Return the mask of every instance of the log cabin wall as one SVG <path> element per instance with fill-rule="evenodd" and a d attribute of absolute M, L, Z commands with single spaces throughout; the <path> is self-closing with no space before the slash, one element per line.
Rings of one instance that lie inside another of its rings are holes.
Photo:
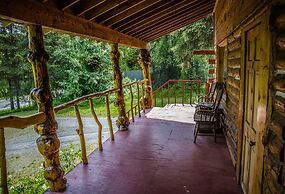
<path fill-rule="evenodd" d="M 252 0 L 219 0 L 216 5 L 214 13 L 215 15 L 215 43 L 217 48 L 218 54 L 226 52 L 227 54 L 223 56 L 218 56 L 217 69 L 226 71 L 226 77 L 217 80 L 222 80 L 225 78 L 226 84 L 226 94 L 221 103 L 225 113 L 225 126 L 224 130 L 229 150 L 238 179 L 240 178 L 240 167 L 242 138 L 243 118 L 244 108 L 243 103 L 244 99 L 243 95 L 244 85 L 243 79 L 244 75 L 243 59 L 244 51 L 242 47 L 242 29 L 249 21 L 254 19 L 262 11 L 270 12 L 270 27 L 272 47 L 271 54 L 272 61 L 269 66 L 270 68 L 269 105 L 267 126 L 268 126 L 263 138 L 264 149 L 263 174 L 262 182 L 263 188 L 263 193 L 274 193 L 278 194 L 285 193 L 285 95 L 285 0 L 276 1 Z M 225 51 L 219 52 L 220 48 Z"/>
<path fill-rule="evenodd" d="M 285 152 L 285 87 L 285 3 L 283 0 L 283 3 L 279 3 L 272 7 L 271 12 L 270 23 L 270 27 L 272 34 L 272 58 L 271 73 L 272 71 L 270 86 L 270 94 L 272 103 L 272 112 L 270 120 L 268 126 L 267 132 L 264 137 L 265 154 L 264 161 L 263 193 L 266 194 L 285 193 L 285 162 L 284 158 Z"/>
<path fill-rule="evenodd" d="M 224 129 L 226 137 L 227 143 L 228 144 L 230 153 L 234 165 L 235 167 L 238 159 L 238 152 L 237 154 L 238 146 L 238 138 L 239 114 L 237 114 L 237 110 L 239 110 L 240 104 L 240 91 L 241 55 L 242 50 L 241 47 L 241 34 L 239 29 L 234 34 L 230 35 L 227 40 L 226 53 L 227 53 L 223 59 L 227 61 L 223 64 L 227 65 L 226 70 L 227 74 L 226 81 L 226 94 L 222 102 L 222 106 L 224 109 L 225 116 Z"/>
<path fill-rule="evenodd" d="M 223 56 L 217 56 L 218 59 L 224 59 L 222 60 L 218 60 L 217 65 L 218 71 L 222 70 L 226 71 L 225 77 L 222 78 L 218 77 L 218 80 L 224 80 L 226 83 L 226 94 L 221 103 L 224 110 L 225 116 L 224 129 L 226 138 L 233 164 L 236 169 L 237 176 L 239 179 L 239 167 L 241 146 L 243 111 L 243 96 L 244 84 L 241 79 L 242 75 L 242 51 L 243 53 L 241 35 L 241 29 L 245 23 L 256 15 L 261 10 L 266 6 L 266 0 L 218 0 L 216 4 L 214 12 L 215 18 L 215 43 L 217 46 L 217 50 L 223 49 L 225 51 L 217 53 L 227 53 Z"/>
<path fill-rule="evenodd" d="M 254 15 L 254 13 L 265 6 L 267 2 L 270 2 L 270 0 L 217 0 L 217 1 L 214 12 L 215 14 L 215 39 L 217 45 L 221 42 L 232 33 L 239 26 L 249 17 Z"/>

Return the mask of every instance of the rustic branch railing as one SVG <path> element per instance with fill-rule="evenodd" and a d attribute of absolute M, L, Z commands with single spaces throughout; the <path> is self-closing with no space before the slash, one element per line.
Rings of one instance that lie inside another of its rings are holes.
<path fill-rule="evenodd" d="M 209 90 L 209 84 L 204 82 L 200 80 L 169 80 L 166 82 L 154 91 L 153 94 L 154 99 L 153 104 L 154 107 L 159 106 L 163 107 L 164 106 L 172 103 L 176 105 L 179 100 L 183 106 L 187 102 L 185 101 L 186 97 L 189 98 L 189 104 L 192 105 L 192 104 L 197 102 L 198 98 L 202 97 L 207 95 Z M 189 92 L 185 92 L 185 87 L 189 87 Z M 165 91 L 167 94 L 167 98 L 164 97 Z M 166 101 L 167 99 L 167 103 L 163 103 Z M 181 94 L 181 96 L 179 95 L 177 94 Z"/>
<path fill-rule="evenodd" d="M 94 108 L 93 99 L 103 97 L 105 97 L 106 101 L 106 110 L 109 129 L 110 135 L 110 139 L 114 141 L 114 136 L 111 116 L 110 109 L 109 96 L 113 93 L 117 92 L 119 90 L 117 88 L 113 88 L 105 91 L 91 94 L 75 99 L 71 101 L 58 106 L 54 108 L 54 112 L 57 113 L 68 108 L 73 107 L 77 120 L 78 126 L 77 133 L 79 136 L 82 156 L 82 160 L 83 164 L 88 164 L 88 161 L 86 151 L 86 147 L 84 135 L 84 128 L 79 109 L 78 104 L 83 103 L 81 102 L 89 101 L 90 110 L 95 121 L 98 126 L 98 144 L 99 150 L 103 150 L 102 141 L 102 125 L 98 118 Z M 2 189 L 2 193 L 8 193 L 7 176 L 6 160 L 5 151 L 5 143 L 4 132 L 5 128 L 16 128 L 20 129 L 37 124 L 42 123 L 46 120 L 44 113 L 38 113 L 33 115 L 25 117 L 9 116 L 0 118 L 0 159 L 1 175 L 1 179 L 0 188 Z M 131 105 L 130 110 L 127 111 L 129 117 L 130 111 L 132 115 L 132 120 L 134 123 L 134 114 L 138 113 L 139 117 L 141 116 L 140 109 L 140 96 L 144 96 L 145 92 L 144 81 L 138 81 L 123 85 L 124 90 L 129 89 L 130 93 L 131 101 Z M 133 106 L 134 100 L 133 87 L 136 87 L 137 95 L 137 104 Z M 142 100 L 143 113 L 145 110 L 144 101 Z M 142 95 L 140 95 L 140 91 L 142 91 Z"/>

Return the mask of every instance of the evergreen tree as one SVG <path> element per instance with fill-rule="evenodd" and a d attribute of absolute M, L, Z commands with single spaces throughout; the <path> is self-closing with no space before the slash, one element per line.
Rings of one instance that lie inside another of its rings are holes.
<path fill-rule="evenodd" d="M 7 27 L 0 26 L 0 72 L 1 75 L 0 80 L 2 82 L 0 91 L 4 98 L 10 98 L 10 103 L 11 109 L 14 109 L 14 97 L 16 97 L 17 108 L 20 108 L 20 96 L 27 95 L 31 89 L 32 84 L 31 75 L 31 68 L 25 56 L 27 44 L 27 37 L 25 28 L 20 25 L 14 24 Z"/>
<path fill-rule="evenodd" d="M 194 23 L 191 25 L 178 30 L 155 41 L 151 43 L 152 67 L 152 78 L 154 87 L 158 87 L 165 82 L 170 79 L 197 79 L 206 80 L 208 67 L 207 56 L 193 56 L 192 54 L 194 50 L 205 49 L 213 49 L 213 25 L 212 16 Z"/>
<path fill-rule="evenodd" d="M 102 91 L 113 86 L 112 73 L 112 67 L 110 61 L 110 48 L 108 44 L 82 38 L 76 36 L 64 35 L 53 32 L 48 32 L 45 36 L 45 48 L 49 55 L 48 66 L 51 87 L 54 97 L 62 102 L 68 101 L 86 94 L 95 92 Z M 200 79 L 205 80 L 207 73 L 207 57 L 195 56 L 191 56 L 194 49 L 213 49 L 213 35 L 212 18 L 210 17 L 158 39 L 150 44 L 150 50 L 152 57 L 151 71 L 154 88 L 162 84 L 170 79 Z M 14 107 L 14 97 L 16 97 L 17 106 L 20 107 L 20 96 L 28 95 L 33 85 L 33 81 L 31 67 L 25 56 L 28 50 L 27 46 L 28 42 L 26 28 L 23 26 L 16 24 L 6 27 L 0 26 L 0 85 L 0 97 L 10 98 L 12 110 Z M 128 70 L 141 69 L 138 63 L 139 49 L 120 47 L 122 71 Z"/>
<path fill-rule="evenodd" d="M 62 101 L 67 101 L 91 93 L 102 91 L 112 87 L 112 67 L 110 63 L 109 54 L 110 50 L 108 44 L 91 40 L 85 39 L 75 36 L 65 35 L 61 35 L 57 33 L 51 32 L 45 35 L 45 47 L 50 57 L 48 64 L 51 86 L 55 97 Z"/>

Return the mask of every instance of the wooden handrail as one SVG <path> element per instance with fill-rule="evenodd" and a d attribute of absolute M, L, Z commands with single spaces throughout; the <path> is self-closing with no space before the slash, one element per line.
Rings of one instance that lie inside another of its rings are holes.
<path fill-rule="evenodd" d="M 155 90 L 153 93 L 155 93 L 159 91 L 160 90 L 162 89 L 160 88 L 164 88 L 164 87 L 172 82 L 175 83 L 179 82 L 184 83 L 182 82 L 187 83 L 200 83 L 198 82 L 203 83 L 203 81 L 199 80 L 169 80 Z"/>
<path fill-rule="evenodd" d="M 94 119 L 98 126 L 98 140 L 99 150 L 103 150 L 102 139 L 102 125 L 99 120 L 96 114 L 93 103 L 93 98 L 106 97 L 106 104 L 107 118 L 109 127 L 110 135 L 110 139 L 114 141 L 114 137 L 112 123 L 109 104 L 109 95 L 120 90 L 117 88 L 113 88 L 104 91 L 90 94 L 80 97 L 66 103 L 60 105 L 54 108 L 55 113 L 68 108 L 73 107 L 77 119 L 78 127 L 77 132 L 79 136 L 81 148 L 82 160 L 83 164 L 88 164 L 84 134 L 83 124 L 78 106 L 78 104 L 85 101 L 89 101 L 89 107 Z M 0 187 L 4 193 L 8 193 L 7 180 L 6 158 L 5 155 L 5 145 L 4 132 L 5 128 L 25 128 L 32 125 L 39 124 L 45 122 L 46 118 L 45 114 L 42 112 L 36 114 L 24 117 L 12 116 L 8 116 L 0 118 L 0 152 L 1 176 L 1 180 Z M 132 119 L 134 123 L 134 115 L 133 110 L 138 108 L 139 116 L 140 118 L 140 91 L 139 87 L 141 84 L 142 90 L 142 97 L 144 97 L 145 92 L 144 81 L 136 81 L 123 85 L 123 88 L 129 88 L 131 96 L 131 109 L 127 112 L 129 117 L 130 111 L 132 112 Z M 137 88 L 138 96 L 137 105 L 133 106 L 133 94 L 132 87 L 134 84 Z M 144 100 L 142 100 L 143 113 L 145 113 L 145 109 Z"/>
<path fill-rule="evenodd" d="M 100 92 L 86 95 L 75 99 L 71 101 L 58 106 L 54 108 L 55 113 L 56 113 L 62 110 L 66 109 L 70 107 L 72 107 L 80 103 L 94 98 L 98 98 L 104 96 L 108 95 L 107 94 L 115 92 L 119 90 L 120 89 L 115 88 L 113 89 L 107 90 L 103 92 Z"/>
<path fill-rule="evenodd" d="M 22 129 L 27 127 L 33 125 L 37 124 L 42 123 L 46 120 L 46 117 L 44 113 L 38 113 L 36 114 L 24 117 L 10 116 L 8 116 L 0 118 L 0 128 L 15 128 Z"/>
<path fill-rule="evenodd" d="M 17 128 L 22 129 L 32 125 L 38 124 L 44 122 L 46 118 L 44 114 L 45 113 L 36 113 L 36 114 L 24 117 L 15 116 L 11 116 L 1 117 L 0 120 L 0 128 Z M 85 101 L 95 98 L 97 98 L 108 95 L 115 92 L 119 90 L 120 89 L 114 88 L 101 92 L 99 92 L 86 95 L 75 99 L 69 102 L 60 105 L 55 107 L 54 109 L 55 113 L 68 108 L 73 107 L 78 104 Z M 138 82 L 133 82 L 123 85 L 124 88 L 133 85 L 137 84 L 141 85 L 145 83 L 142 81 L 136 81 Z"/>
<path fill-rule="evenodd" d="M 190 94 L 189 92 L 190 97 L 189 101 L 188 101 L 192 106 L 193 98 L 192 100 L 193 94 L 193 85 L 196 85 L 195 89 L 197 90 L 196 92 L 196 96 L 201 96 L 201 86 L 202 88 L 203 84 L 206 84 L 206 95 L 207 93 L 208 89 L 208 84 L 204 82 L 201 80 L 169 80 L 163 84 L 159 87 L 153 92 L 154 101 L 153 102 L 154 106 L 158 105 L 157 104 L 157 97 L 159 96 L 156 94 L 160 92 L 160 104 L 163 108 L 164 104 L 164 97 L 163 92 L 164 94 L 164 89 L 165 87 L 168 91 L 167 100 L 167 104 L 171 104 L 170 99 L 171 92 L 170 94 L 171 88 L 171 83 L 173 83 L 174 101 L 175 106 L 177 103 L 177 83 L 182 83 L 182 93 L 181 100 L 183 107 L 185 103 L 185 87 L 186 83 L 189 83 L 190 89 Z"/>
<path fill-rule="evenodd" d="M 75 99 L 71 101 L 58 106 L 54 108 L 55 113 L 73 106 L 85 101 L 95 98 L 97 98 L 105 96 L 118 91 L 120 89 L 116 88 L 111 88 L 113 89 L 109 89 L 102 92 L 99 92 L 86 95 Z M 128 87 L 135 84 L 140 83 L 138 84 L 143 84 L 143 82 L 141 81 L 137 82 L 133 82 L 123 85 L 123 88 Z"/>
<path fill-rule="evenodd" d="M 123 85 L 123 88 L 133 85 L 137 84 L 138 83 L 140 85 L 144 84 L 144 81 L 137 81 L 133 82 Z"/>

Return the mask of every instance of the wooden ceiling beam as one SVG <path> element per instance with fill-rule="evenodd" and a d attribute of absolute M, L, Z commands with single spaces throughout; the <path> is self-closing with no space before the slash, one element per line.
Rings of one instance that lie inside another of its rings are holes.
<path fill-rule="evenodd" d="M 185 18 L 191 19 L 191 17 L 193 17 L 197 15 L 207 9 L 207 10 L 212 9 L 212 4 L 207 3 L 209 4 L 206 5 L 202 4 L 197 5 L 193 7 L 190 6 L 186 9 L 181 10 L 172 15 L 165 16 L 163 19 L 157 20 L 153 22 L 149 25 L 146 27 L 139 29 L 133 33 L 127 33 L 123 32 L 126 34 L 132 34 L 132 36 L 137 37 L 141 36 L 143 34 L 147 34 L 152 31 L 158 29 L 159 29 L 160 26 L 172 25 L 173 26 L 175 22 L 179 22 L 179 21 L 184 19 Z"/>
<path fill-rule="evenodd" d="M 178 29 L 193 23 L 210 15 L 211 13 L 211 11 L 207 11 L 207 10 L 202 13 L 197 15 L 194 17 L 190 19 L 189 18 L 185 18 L 176 22 L 172 25 L 167 25 L 152 32 L 141 36 L 141 39 L 145 40 L 149 40 L 153 37 L 157 38 L 157 37 L 165 35 Z"/>
<path fill-rule="evenodd" d="M 99 23 L 103 23 L 105 21 L 115 17 L 130 9 L 131 9 L 136 6 L 146 1 L 144 0 L 131 0 L 133 1 L 128 1 L 116 7 L 116 9 L 112 9 L 108 11 L 100 16 L 99 16 L 94 20 Z"/>
<path fill-rule="evenodd" d="M 59 9 L 63 10 L 63 11 L 67 9 L 73 5 L 79 2 L 81 0 L 64 0 L 66 1 L 61 1 L 57 2 L 59 3 Z"/>
<path fill-rule="evenodd" d="M 129 9 L 124 10 L 124 11 L 117 15 L 115 17 L 111 16 L 111 13 L 107 15 L 103 15 L 98 18 L 98 22 L 102 23 L 106 26 L 110 27 L 127 18 L 130 17 L 135 14 L 146 9 L 151 6 L 160 1 L 161 0 L 144 0 L 146 1 L 141 1 L 141 3 L 137 4 Z"/>
<path fill-rule="evenodd" d="M 114 8 L 118 8 L 116 7 L 126 2 L 128 1 L 126 0 L 116 0 L 118 1 L 112 0 L 106 0 L 101 4 L 85 13 L 85 18 L 92 21 L 93 20 L 97 17 Z"/>
<path fill-rule="evenodd" d="M 198 20 L 205 18 L 202 16 L 198 16 L 200 17 L 194 18 L 194 19 L 182 22 L 179 24 L 173 27 L 169 27 L 157 32 L 154 34 L 148 36 L 143 40 L 148 40 L 148 42 L 152 41 L 156 39 L 171 33 L 182 28 L 191 24 L 195 22 L 200 21 Z"/>
<path fill-rule="evenodd" d="M 138 28 L 146 26 L 151 22 L 159 20 L 160 18 L 164 19 L 164 16 L 167 16 L 172 13 L 176 15 L 177 11 L 181 11 L 184 7 L 184 10 L 189 8 L 187 6 L 192 4 L 196 2 L 196 4 L 198 0 L 190 0 L 192 1 L 186 0 L 187 1 L 182 0 L 184 1 L 179 1 L 179 3 L 176 3 L 158 12 L 152 14 L 148 17 L 146 17 L 143 19 L 133 24 L 128 26 L 122 30 L 122 32 L 131 33 L 135 32 Z"/>
<path fill-rule="evenodd" d="M 185 10 L 185 12 L 180 13 L 180 12 L 174 15 L 167 17 L 166 17 L 162 20 L 160 20 L 154 23 L 146 28 L 141 29 L 134 33 L 133 34 L 134 37 L 140 37 L 144 35 L 146 35 L 150 33 L 160 29 L 161 26 L 162 28 L 168 25 L 173 26 L 178 22 L 187 19 L 185 20 L 193 18 L 191 17 L 196 17 L 205 13 L 205 12 L 210 13 L 212 12 L 213 7 L 210 3 L 206 6 L 201 8 L 200 6 L 196 9 L 190 8 L 189 10 Z"/>
<path fill-rule="evenodd" d="M 99 0 L 80 0 L 73 9 L 74 15 L 81 16 L 85 13 L 97 6 L 104 2 L 105 1 Z"/>
<path fill-rule="evenodd" d="M 172 3 L 172 4 L 175 3 L 175 0 L 163 0 L 159 2 L 155 4 L 154 4 L 146 9 L 143 10 L 138 12 L 130 17 L 128 17 L 125 19 L 121 21 L 116 24 L 111 26 L 112 28 L 117 30 L 119 31 L 123 29 L 127 26 L 132 24 L 134 22 L 138 21 L 143 18 L 147 15 L 151 13 L 154 13 L 164 8 L 169 4 Z"/>
<path fill-rule="evenodd" d="M 120 32 L 131 34 L 136 33 L 138 29 L 143 29 L 148 27 L 148 24 L 150 24 L 153 22 L 163 20 L 171 15 L 176 15 L 181 13 L 185 11 L 186 10 L 193 9 L 194 6 L 197 6 L 197 4 L 193 4 L 195 3 L 199 3 L 198 4 L 201 2 L 203 3 L 203 1 L 196 0 L 192 1 L 187 0 L 179 2 L 175 5 L 163 10 L 160 12 L 158 12 L 150 17 L 140 21 L 134 25 L 130 26 L 129 26 Z"/>
<path fill-rule="evenodd" d="M 146 34 L 141 37 L 142 40 L 149 40 L 150 37 L 158 36 L 162 36 L 172 32 L 188 25 L 198 21 L 199 20 L 209 16 L 210 14 L 205 13 L 197 16 L 190 19 L 185 19 L 177 22 L 173 25 L 169 25 L 159 29 L 151 33 Z"/>
<path fill-rule="evenodd" d="M 129 36 L 96 23 L 87 20 L 64 12 L 55 8 L 34 0 L 0 0 L 0 18 L 20 23 L 41 25 L 45 27 L 64 32 L 72 34 L 79 35 L 98 40 L 109 41 L 107 42 L 117 43 L 128 46 L 138 48 L 147 48 L 147 43 L 131 36 Z M 36 13 L 31 13 L 31 10 L 36 10 Z"/>
<path fill-rule="evenodd" d="M 189 20 L 186 22 L 184 22 L 174 27 L 169 27 L 156 33 L 146 37 L 145 40 L 148 40 L 148 42 L 154 41 L 155 40 L 166 35 L 170 34 L 170 33 L 180 29 L 181 28 L 182 28 L 195 22 L 196 21 L 200 20 L 198 19 L 192 19 L 194 20 Z M 202 19 L 202 18 L 203 17 L 199 18 Z"/>

